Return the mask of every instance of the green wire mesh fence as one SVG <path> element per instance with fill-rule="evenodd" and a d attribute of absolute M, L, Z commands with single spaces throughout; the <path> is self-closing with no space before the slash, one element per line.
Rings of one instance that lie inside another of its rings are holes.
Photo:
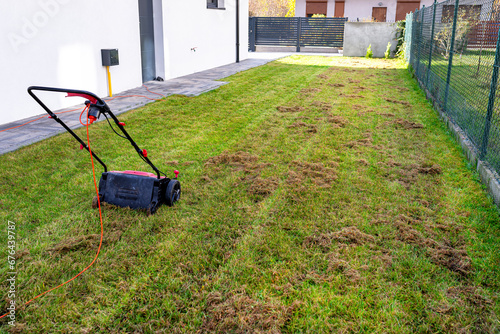
<path fill-rule="evenodd" d="M 406 58 L 412 67 L 419 82 L 428 92 L 432 98 L 454 123 L 462 129 L 477 150 L 480 159 L 488 163 L 496 172 L 500 174 L 500 106 L 498 86 L 498 71 L 500 63 L 499 46 L 500 0 L 450 0 L 434 4 L 407 15 L 405 36 L 406 50 Z"/>

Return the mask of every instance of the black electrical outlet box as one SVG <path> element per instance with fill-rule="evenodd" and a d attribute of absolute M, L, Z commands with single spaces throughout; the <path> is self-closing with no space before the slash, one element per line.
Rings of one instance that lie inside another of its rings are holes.
<path fill-rule="evenodd" d="M 102 66 L 112 66 L 119 65 L 119 62 L 118 49 L 103 49 L 101 50 L 102 60 Z"/>

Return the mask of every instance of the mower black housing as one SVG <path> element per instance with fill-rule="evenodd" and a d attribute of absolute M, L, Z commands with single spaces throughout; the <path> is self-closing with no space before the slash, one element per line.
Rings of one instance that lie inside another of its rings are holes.
<path fill-rule="evenodd" d="M 151 214 L 155 213 L 158 208 L 165 202 L 165 192 L 170 179 L 166 178 L 157 178 L 146 176 L 126 174 L 117 172 L 103 172 L 99 184 L 99 191 L 100 201 L 122 207 L 129 207 L 132 209 L 142 209 L 146 210 Z"/>

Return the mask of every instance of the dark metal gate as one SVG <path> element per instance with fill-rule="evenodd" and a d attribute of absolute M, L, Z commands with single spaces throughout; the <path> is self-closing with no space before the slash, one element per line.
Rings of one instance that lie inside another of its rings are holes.
<path fill-rule="evenodd" d="M 285 17 L 251 17 L 249 21 L 249 50 L 254 52 L 257 45 L 270 46 L 295 46 L 298 53 L 301 47 L 343 47 L 344 35 L 344 28 L 347 18 L 317 18 L 295 17 L 291 18 Z"/>

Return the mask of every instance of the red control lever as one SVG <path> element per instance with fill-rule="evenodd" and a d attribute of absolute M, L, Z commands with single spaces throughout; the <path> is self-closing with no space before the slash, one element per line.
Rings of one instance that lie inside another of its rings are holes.
<path fill-rule="evenodd" d="M 174 170 L 175 178 L 178 178 L 178 176 L 180 172 L 178 170 Z"/>

